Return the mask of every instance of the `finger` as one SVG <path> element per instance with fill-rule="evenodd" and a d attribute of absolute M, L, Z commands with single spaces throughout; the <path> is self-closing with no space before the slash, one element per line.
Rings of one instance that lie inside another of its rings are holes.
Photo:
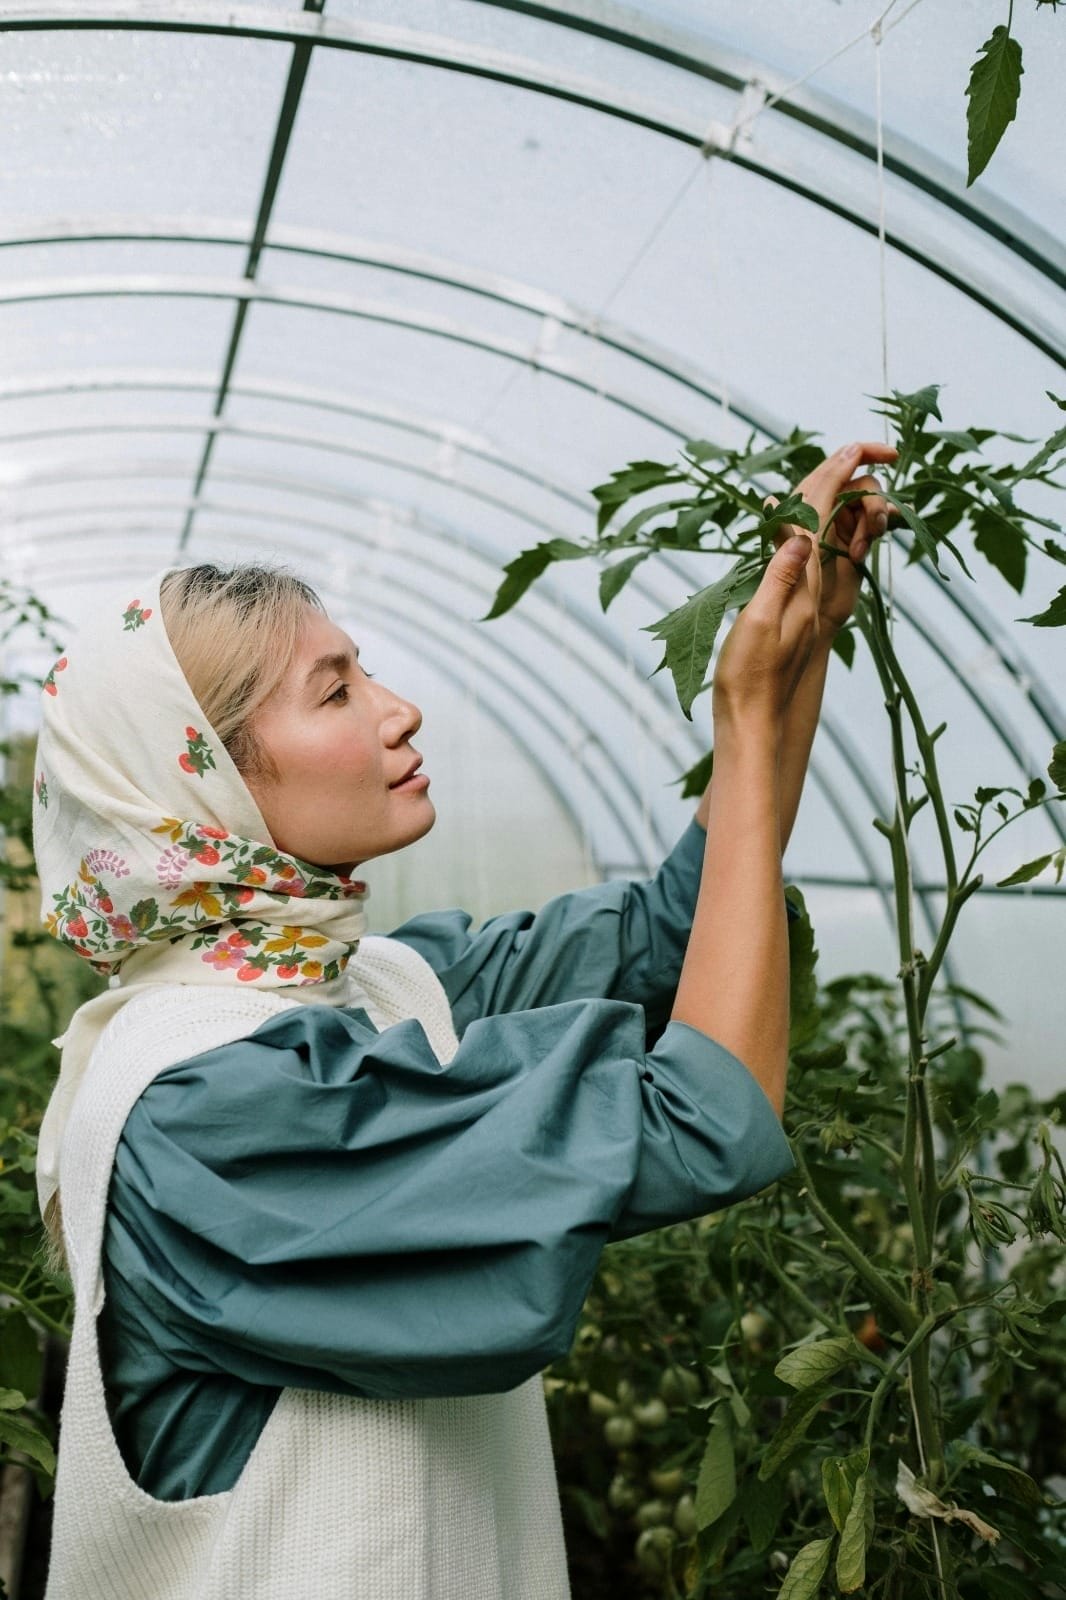
<path fill-rule="evenodd" d="M 860 490 L 865 491 L 861 499 L 852 501 L 836 515 L 825 536 L 826 542 L 842 546 L 841 554 L 856 562 L 861 561 L 868 551 L 873 540 L 884 532 L 887 526 L 888 503 L 883 494 L 879 480 L 873 475 L 867 474 L 851 480 L 844 486 L 844 492 Z M 851 522 L 843 520 L 850 511 Z M 833 537 L 834 531 L 840 537 Z"/>
<path fill-rule="evenodd" d="M 831 508 L 841 491 L 853 486 L 850 481 L 852 475 L 861 465 L 875 461 L 886 462 L 895 460 L 898 455 L 897 447 L 873 441 L 858 441 L 842 448 L 826 458 L 806 479 L 803 487 L 804 497 L 818 509 L 821 529 L 827 522 Z"/>
<path fill-rule="evenodd" d="M 785 540 L 768 563 L 758 593 L 778 615 L 783 612 L 791 597 L 800 590 L 805 568 L 809 569 L 813 544 L 810 536 L 804 533 L 796 533 Z"/>

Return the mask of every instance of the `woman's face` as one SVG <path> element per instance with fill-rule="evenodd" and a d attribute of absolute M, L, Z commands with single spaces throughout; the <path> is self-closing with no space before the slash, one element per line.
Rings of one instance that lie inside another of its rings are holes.
<path fill-rule="evenodd" d="M 247 782 L 278 848 L 306 861 L 347 874 L 363 861 L 395 851 L 425 835 L 437 819 L 424 774 L 403 782 L 421 756 L 408 742 L 421 725 L 421 711 L 363 671 L 349 635 L 310 605 L 306 625 L 288 676 L 255 716 L 254 729 L 278 766 L 280 783 L 259 779 Z M 322 660 L 334 656 L 348 660 Z"/>

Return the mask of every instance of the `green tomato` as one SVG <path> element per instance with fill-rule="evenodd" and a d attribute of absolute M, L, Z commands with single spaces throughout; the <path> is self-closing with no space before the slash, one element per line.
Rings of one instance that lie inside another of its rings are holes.
<path fill-rule="evenodd" d="M 627 1409 L 636 1398 L 636 1389 L 631 1381 L 623 1378 L 618 1381 L 616 1391 L 618 1404 Z"/>
<path fill-rule="evenodd" d="M 684 1482 L 685 1476 L 684 1469 L 680 1466 L 667 1470 L 653 1470 L 649 1472 L 649 1480 L 658 1494 L 674 1496 L 679 1492 Z"/>
<path fill-rule="evenodd" d="M 639 1426 L 646 1429 L 654 1429 L 662 1426 L 668 1421 L 669 1415 L 668 1408 L 662 1399 L 653 1398 L 643 1404 L 635 1405 L 632 1409 L 632 1416 Z"/>
<path fill-rule="evenodd" d="M 615 1448 L 620 1448 L 632 1444 L 638 1435 L 636 1425 L 630 1417 L 622 1415 L 614 1415 L 607 1418 L 603 1426 L 604 1435 L 607 1442 Z"/>
<path fill-rule="evenodd" d="M 665 1525 L 670 1522 L 672 1514 L 672 1507 L 665 1501 L 661 1499 L 656 1499 L 645 1502 L 638 1506 L 634 1518 L 636 1525 L 642 1529 Z"/>
<path fill-rule="evenodd" d="M 606 1417 L 613 1416 L 618 1410 L 617 1403 L 608 1396 L 596 1391 L 590 1391 L 588 1395 L 588 1402 L 589 1408 L 593 1415 L 600 1417 Z"/>
<path fill-rule="evenodd" d="M 663 1578 L 669 1569 L 672 1549 L 676 1539 L 674 1531 L 668 1527 L 656 1526 L 644 1530 L 638 1537 L 635 1547 L 635 1553 L 638 1564 L 645 1576 L 652 1578 Z"/>
<path fill-rule="evenodd" d="M 634 1511 L 641 1501 L 641 1493 L 639 1488 L 631 1479 L 619 1472 L 613 1478 L 607 1492 L 607 1500 L 610 1507 L 614 1510 L 628 1514 Z"/>
<path fill-rule="evenodd" d="M 769 1327 L 769 1323 L 766 1317 L 757 1312 L 748 1312 L 741 1317 L 739 1326 L 742 1337 L 749 1345 L 753 1345 L 763 1337 Z"/>
<path fill-rule="evenodd" d="M 697 1521 L 694 1497 L 691 1493 L 686 1493 L 680 1497 L 674 1508 L 673 1523 L 679 1534 L 684 1538 L 691 1538 L 697 1533 Z"/>
<path fill-rule="evenodd" d="M 698 1374 L 691 1369 L 675 1365 L 666 1369 L 660 1378 L 659 1391 L 662 1398 L 670 1405 L 687 1404 L 700 1398 L 702 1391 L 702 1387 Z"/>

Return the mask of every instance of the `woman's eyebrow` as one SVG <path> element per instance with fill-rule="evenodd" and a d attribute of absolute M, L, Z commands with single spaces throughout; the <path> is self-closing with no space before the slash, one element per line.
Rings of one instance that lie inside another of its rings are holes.
<path fill-rule="evenodd" d="M 305 687 L 310 687 L 316 677 L 326 671 L 330 670 L 342 673 L 350 669 L 353 664 L 353 659 L 351 653 L 347 651 L 339 652 L 334 651 L 322 655 L 316 659 L 305 678 Z M 355 661 L 359 656 L 359 650 L 356 646 L 355 655 Z"/>

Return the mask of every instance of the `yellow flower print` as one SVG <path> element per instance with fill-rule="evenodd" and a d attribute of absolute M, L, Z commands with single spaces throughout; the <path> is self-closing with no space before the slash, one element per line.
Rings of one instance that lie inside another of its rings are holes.
<path fill-rule="evenodd" d="M 166 833 L 170 839 L 171 843 L 178 843 L 184 834 L 185 824 L 178 819 L 164 817 L 160 825 L 151 829 L 152 833 Z"/>
<path fill-rule="evenodd" d="M 295 953 L 299 947 L 310 948 L 320 948 L 329 942 L 326 937 L 306 932 L 299 926 L 283 926 L 280 936 L 268 941 L 263 948 L 265 953 Z"/>
<path fill-rule="evenodd" d="M 204 920 L 221 920 L 224 914 L 222 904 L 218 896 L 211 891 L 212 885 L 207 882 L 194 882 L 172 899 L 170 903 L 173 907 L 186 906 L 198 906 L 204 914 Z"/>

